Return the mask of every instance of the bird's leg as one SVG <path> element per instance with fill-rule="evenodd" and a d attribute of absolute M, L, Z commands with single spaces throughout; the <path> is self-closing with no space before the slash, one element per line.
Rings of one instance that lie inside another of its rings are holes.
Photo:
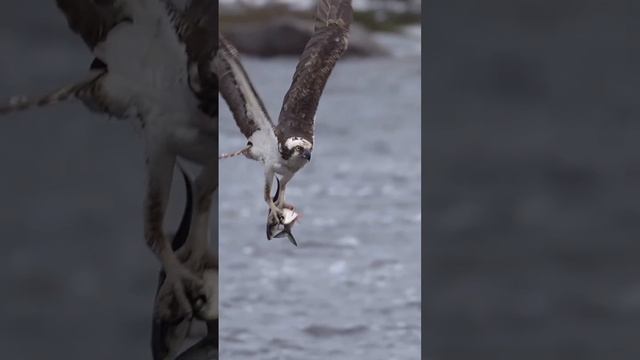
<path fill-rule="evenodd" d="M 281 223 L 282 215 L 282 210 L 276 205 L 271 197 L 271 189 L 273 181 L 274 175 L 273 170 L 269 169 L 265 171 L 265 179 L 264 198 L 270 210 L 269 214 L 268 223 L 274 224 Z"/>
<path fill-rule="evenodd" d="M 173 359 L 187 337 L 193 320 L 193 317 L 186 317 L 180 321 L 167 321 L 159 318 L 161 304 L 158 300 L 158 293 L 162 286 L 166 278 L 165 272 L 161 270 L 159 278 L 158 286 L 156 290 L 156 299 L 153 309 L 153 318 L 151 336 L 152 359 L 156 360 L 167 359 Z M 184 247 L 188 238 L 191 227 L 193 211 L 193 197 L 192 184 L 191 180 L 181 167 L 186 189 L 186 206 L 177 232 L 173 235 L 172 248 L 178 251 Z"/>
<path fill-rule="evenodd" d="M 280 183 L 279 196 L 276 202 L 277 207 L 281 209 L 287 208 L 291 209 L 295 208 L 291 204 L 287 204 L 285 201 L 285 192 L 287 183 L 290 181 L 293 176 L 294 175 L 285 175 L 280 179 Z"/>
<path fill-rule="evenodd" d="M 179 261 L 163 231 L 163 222 L 169 197 L 175 160 L 175 156 L 162 151 L 149 151 L 147 158 L 147 174 L 148 178 L 147 191 L 144 208 L 144 233 L 147 244 L 161 262 L 166 274 L 166 279 L 159 292 L 158 297 L 159 304 L 158 309 L 160 318 L 167 320 L 177 320 L 192 316 L 192 310 L 191 301 L 201 297 L 203 292 L 203 282 L 190 271 Z"/>
<path fill-rule="evenodd" d="M 210 163 L 203 167 L 202 171 L 196 179 L 194 185 L 194 210 L 191 224 L 191 229 L 185 247 L 192 255 L 182 258 L 197 259 L 203 264 L 209 250 L 209 224 L 213 193 L 217 190 L 218 182 L 218 169 L 217 158 L 214 163 Z"/>
<path fill-rule="evenodd" d="M 195 272 L 201 276 L 206 280 L 205 287 L 205 297 L 197 301 L 194 306 L 195 315 L 205 320 L 209 320 L 217 315 L 217 278 L 213 280 L 211 269 L 215 260 L 215 273 L 217 277 L 217 260 L 212 252 L 209 248 L 209 228 L 210 212 L 212 201 L 212 197 L 218 186 L 218 167 L 217 158 L 215 160 L 204 167 L 195 182 L 194 210 L 190 234 L 183 248 L 185 253 L 180 252 L 179 256 L 190 270 Z M 209 275 L 204 277 L 205 272 Z"/>
<path fill-rule="evenodd" d="M 199 199 L 194 199 L 193 182 L 183 168 L 179 166 L 185 182 L 186 190 L 186 206 L 178 230 L 173 237 L 172 248 L 176 250 L 177 256 L 189 270 L 193 271 L 204 280 L 206 300 L 198 301 L 194 304 L 194 315 L 203 320 L 212 328 L 215 323 L 215 330 L 217 331 L 218 305 L 218 262 L 217 256 L 206 248 L 207 238 L 203 238 L 199 230 L 206 227 L 208 223 L 193 224 L 199 220 L 199 216 L 193 216 L 200 204 L 193 204 Z M 154 308 L 154 319 L 152 325 L 152 351 L 153 359 L 174 359 L 176 354 L 185 341 L 194 318 L 189 316 L 180 321 L 167 321 L 157 318 L 160 303 L 156 301 Z M 217 343 L 217 333 L 213 334 L 210 330 L 201 343 L 211 344 L 214 335 Z M 165 280 L 166 274 L 162 271 L 157 289 L 160 289 Z M 188 357 L 186 354 L 204 346 L 204 344 L 198 347 L 194 347 L 182 354 L 178 358 Z M 217 175 L 213 173 L 210 179 L 217 182 Z M 203 173 L 211 173 L 209 166 Z M 204 189 L 201 184 L 198 189 Z M 199 179 L 204 180 L 202 174 Z M 199 234 L 192 237 L 191 234 Z M 205 183 L 209 183 L 208 179 Z"/>

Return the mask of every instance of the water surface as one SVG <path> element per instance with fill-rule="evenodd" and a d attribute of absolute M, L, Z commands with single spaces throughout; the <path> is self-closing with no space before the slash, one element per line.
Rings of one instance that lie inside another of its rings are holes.
<path fill-rule="evenodd" d="M 244 158 L 228 159 L 220 163 L 221 357 L 237 359 L 418 359 L 420 355 L 420 106 L 420 59 L 416 55 L 381 59 L 345 59 L 339 63 L 329 81 L 317 113 L 316 137 L 312 162 L 298 173 L 287 189 L 287 201 L 293 203 L 304 217 L 293 229 L 300 247 L 295 248 L 285 239 L 265 240 L 266 206 L 262 199 L 263 171 L 259 164 Z M 244 59 L 245 65 L 272 116 L 276 119 L 297 61 L 287 58 L 268 60 Z M 235 126 L 227 108 L 223 106 L 221 112 L 221 151 L 238 150 L 246 141 Z"/>

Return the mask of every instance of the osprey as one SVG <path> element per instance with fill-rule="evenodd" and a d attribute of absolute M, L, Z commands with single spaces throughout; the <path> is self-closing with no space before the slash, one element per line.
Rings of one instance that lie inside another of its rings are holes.
<path fill-rule="evenodd" d="M 141 130 L 145 143 L 147 182 L 144 210 L 144 233 L 147 244 L 162 263 L 166 277 L 159 294 L 159 317 L 166 320 L 180 319 L 200 311 L 207 304 L 206 291 L 200 274 L 216 261 L 207 249 L 207 227 L 212 194 L 217 187 L 218 126 L 217 121 L 217 79 L 210 66 L 217 50 L 217 2 L 212 0 L 190 0 L 182 8 L 169 0 L 56 0 L 57 5 L 66 17 L 71 30 L 82 37 L 93 56 L 87 78 L 34 100 L 21 97 L 13 97 L 8 106 L 0 107 L 1 114 L 37 106 L 43 106 L 74 98 L 81 100 L 90 110 L 117 118 L 130 120 Z M 177 157 L 190 160 L 202 166 L 201 172 L 195 182 L 195 198 L 192 232 L 188 239 L 191 251 L 180 260 L 163 232 L 163 221 Z"/>
<path fill-rule="evenodd" d="M 239 152 L 251 159 L 261 162 L 265 168 L 264 198 L 269 208 L 267 235 L 270 239 L 269 226 L 284 222 L 284 209 L 294 209 L 285 202 L 285 191 L 288 183 L 296 173 L 310 161 L 314 142 L 314 129 L 315 115 L 319 100 L 332 70 L 337 61 L 347 49 L 349 28 L 352 21 L 353 13 L 350 0 L 320 0 L 316 8 L 314 33 L 306 45 L 297 65 L 290 88 L 285 96 L 277 124 L 275 127 L 262 101 L 258 95 L 241 63 L 237 50 L 221 35 L 219 39 L 220 48 L 213 62 L 214 71 L 218 76 L 220 94 L 226 101 L 241 132 L 248 140 L 247 147 Z M 275 174 L 282 176 L 279 180 L 279 197 L 271 199 L 271 188 Z"/>

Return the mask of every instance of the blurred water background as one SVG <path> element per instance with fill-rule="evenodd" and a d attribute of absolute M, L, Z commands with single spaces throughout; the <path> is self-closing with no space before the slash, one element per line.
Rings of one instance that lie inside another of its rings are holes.
<path fill-rule="evenodd" d="M 425 288 L 423 341 L 429 360 L 468 359 L 640 359 L 637 330 L 640 325 L 640 296 L 638 259 L 640 154 L 637 134 L 640 130 L 638 99 L 640 46 L 640 7 L 633 1 L 555 1 L 501 0 L 477 1 L 456 0 L 431 2 L 425 8 L 425 92 L 427 120 L 423 142 L 425 146 L 425 231 L 424 284 Z"/>

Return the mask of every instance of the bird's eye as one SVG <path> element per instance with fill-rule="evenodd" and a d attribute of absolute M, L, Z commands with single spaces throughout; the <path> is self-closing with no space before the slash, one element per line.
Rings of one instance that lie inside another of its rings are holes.
<path fill-rule="evenodd" d="M 302 147 L 301 146 L 297 146 L 296 149 L 297 151 L 301 152 L 302 151 Z"/>

